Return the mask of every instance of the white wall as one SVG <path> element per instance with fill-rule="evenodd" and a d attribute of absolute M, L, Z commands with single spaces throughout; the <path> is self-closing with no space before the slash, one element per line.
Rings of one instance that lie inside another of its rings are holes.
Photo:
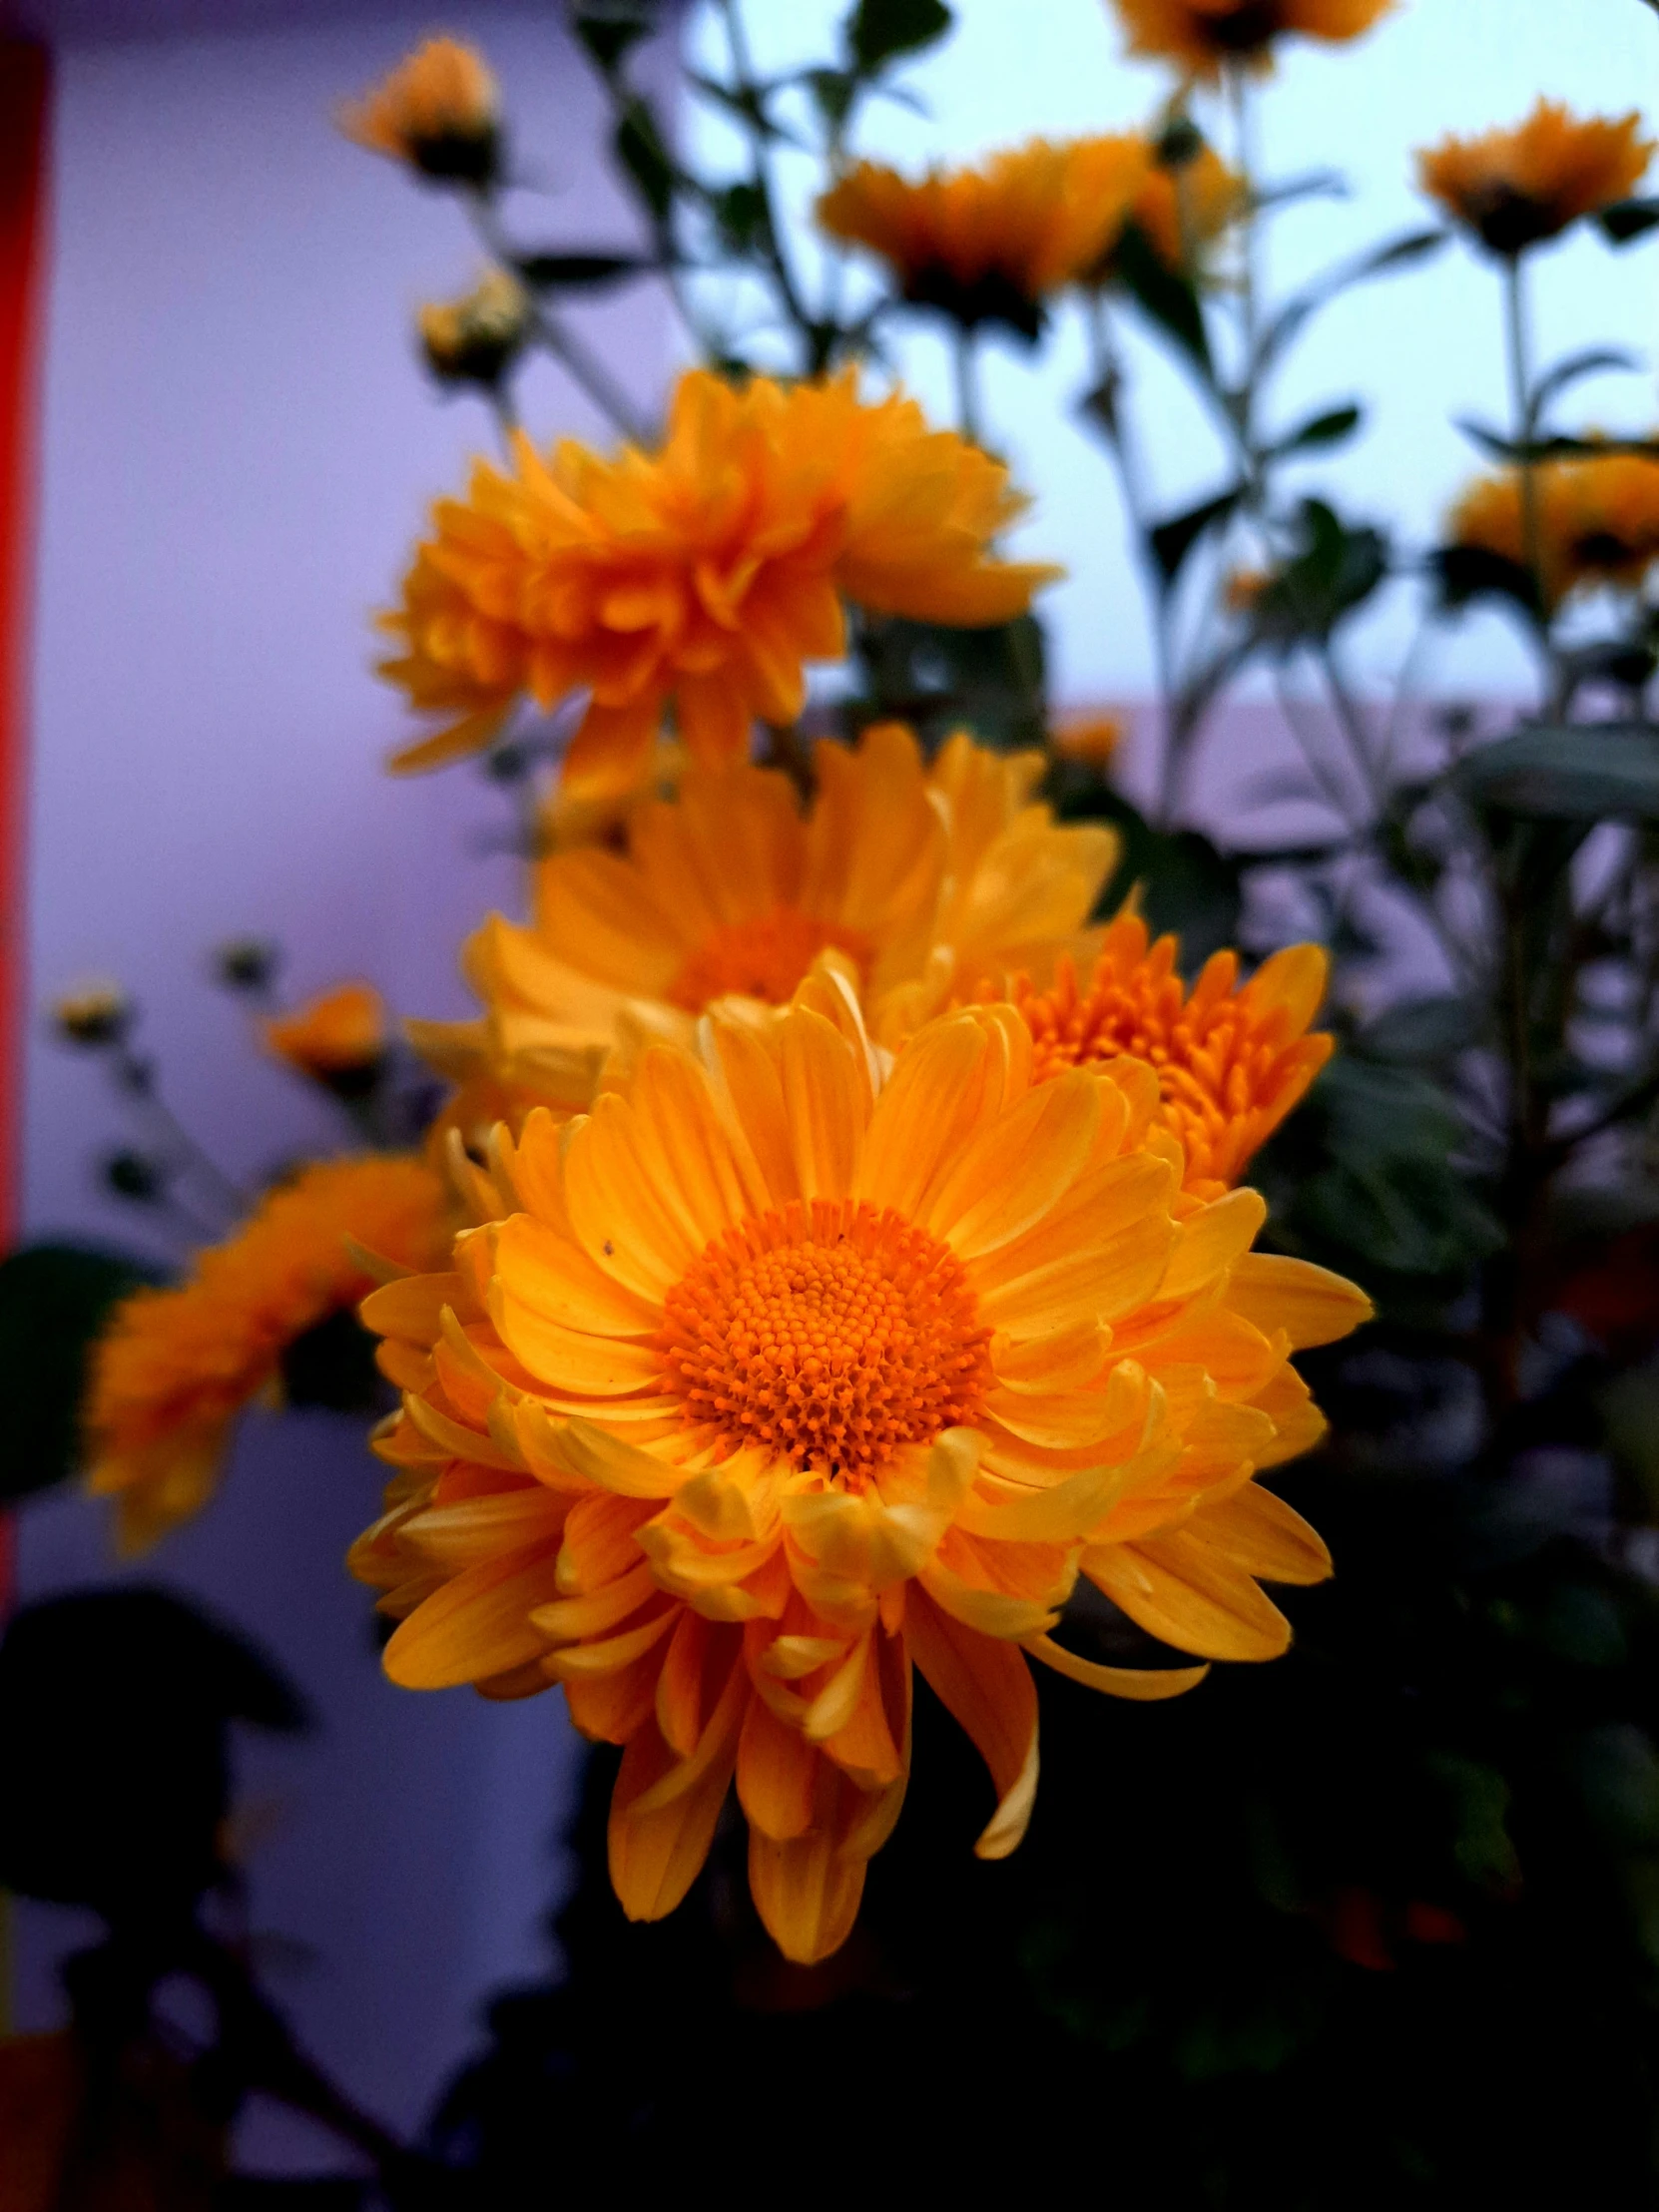
<path fill-rule="evenodd" d="M 296 991 L 360 970 L 407 1012 L 463 1011 L 454 950 L 485 907 L 514 895 L 511 870 L 471 849 L 506 814 L 473 771 L 394 784 L 379 764 L 409 729 L 397 699 L 373 679 L 367 615 L 393 586 L 425 505 L 493 435 L 476 400 L 437 402 L 413 359 L 407 320 L 416 300 L 464 286 L 477 262 L 454 207 L 336 137 L 330 107 L 377 76 L 431 21 L 425 1 L 368 21 L 236 38 L 67 45 L 58 60 L 35 689 L 30 918 L 34 1004 L 83 972 L 118 974 L 139 996 L 171 1096 L 232 1172 L 251 1177 L 332 1132 L 296 1086 L 253 1051 L 241 1009 L 205 981 L 202 955 L 231 933 L 270 932 L 286 943 Z M 345 1422 L 252 1420 L 222 1501 L 144 1566 L 264 1637 L 321 1710 L 316 1743 L 251 1752 L 253 1920 L 288 1944 L 279 1983 L 310 2043 L 363 2102 L 397 2124 L 413 2123 L 470 2040 L 481 1993 L 546 1961 L 536 1920 L 552 1891 L 554 1831 L 569 1780 L 573 1738 L 554 1698 L 499 1709 L 463 1693 L 412 1698 L 379 1677 L 366 1595 L 343 1576 L 343 1546 L 376 1510 L 379 1472 Z M 461 7 L 447 12 L 511 78 L 523 158 L 552 196 L 522 216 L 575 244 L 625 235 L 598 161 L 596 101 L 551 11 Z M 27 1226 L 132 1238 L 135 1219 L 94 1190 L 91 1162 L 123 1129 L 91 1066 L 48 1042 L 37 1024 L 28 1059 Z M 26 1597 L 110 1572 L 103 1509 L 67 1495 L 25 1513 L 21 1569 Z M 644 396 L 659 386 L 664 334 L 653 304 L 628 301 L 594 310 L 586 326 Z M 24 1916 L 23 2017 L 51 2017 L 58 1916 Z M 548 429 L 600 430 L 589 408 L 549 373 L 533 397 Z M 311 2148 L 264 2127 L 254 2153 L 278 2160 Z"/>

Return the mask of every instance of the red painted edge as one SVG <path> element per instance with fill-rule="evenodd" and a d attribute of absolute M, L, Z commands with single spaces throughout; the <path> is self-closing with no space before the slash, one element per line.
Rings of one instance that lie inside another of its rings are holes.
<path fill-rule="evenodd" d="M 38 459 L 38 353 L 45 251 L 45 175 L 51 63 L 44 47 L 28 42 L 0 39 L 0 1250 L 11 1243 L 17 1232 L 21 1137 L 23 1019 L 27 971 L 27 929 L 25 830 L 28 784 L 28 692 L 33 605 L 35 503 Z M 0 1515 L 0 1615 L 6 1609 L 12 1585 L 13 1541 L 10 1516 Z"/>

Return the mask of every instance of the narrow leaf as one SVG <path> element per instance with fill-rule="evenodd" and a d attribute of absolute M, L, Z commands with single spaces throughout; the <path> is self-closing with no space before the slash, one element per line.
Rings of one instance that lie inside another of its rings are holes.
<path fill-rule="evenodd" d="M 1145 314 L 1172 338 L 1199 369 L 1207 382 L 1214 382 L 1214 372 L 1201 301 L 1192 280 L 1172 271 L 1139 228 L 1130 223 L 1125 229 L 1114 260 L 1115 274 Z"/>
<path fill-rule="evenodd" d="M 1167 592 L 1174 585 L 1189 555 L 1204 535 L 1230 518 L 1244 495 L 1244 486 L 1235 486 L 1154 527 L 1149 531 L 1149 540 Z"/>
<path fill-rule="evenodd" d="M 1358 403 L 1349 403 L 1311 417 L 1283 439 L 1275 442 L 1268 450 L 1267 458 L 1280 459 L 1301 452 L 1331 447 L 1344 441 L 1355 433 L 1363 419 L 1363 407 Z"/>
<path fill-rule="evenodd" d="M 1372 279 L 1396 273 L 1426 260 L 1444 245 L 1447 233 L 1434 229 L 1407 233 L 1354 260 L 1327 271 L 1287 301 L 1265 330 L 1257 349 L 1255 367 L 1258 374 L 1280 357 L 1316 312 L 1343 292 Z"/>
<path fill-rule="evenodd" d="M 1601 210 L 1595 220 L 1608 242 L 1617 248 L 1635 242 L 1659 226 L 1659 198 L 1637 198 L 1612 205 Z M 1650 0 L 1650 4 L 1659 6 L 1659 0 Z"/>
<path fill-rule="evenodd" d="M 1452 774 L 1459 790 L 1476 806 L 1529 817 L 1583 823 L 1607 819 L 1659 821 L 1659 730 L 1645 725 L 1583 724 L 1529 727 L 1478 749 L 1464 758 Z"/>
<path fill-rule="evenodd" d="M 517 258 L 512 265 L 522 280 L 533 288 L 590 289 L 604 286 L 656 268 L 657 264 L 651 259 L 631 254 L 579 253 L 536 253 Z"/>
<path fill-rule="evenodd" d="M 950 8 L 940 0 L 858 0 L 845 29 L 847 48 L 856 71 L 865 75 L 873 74 L 900 57 L 913 54 L 936 42 L 950 29 L 953 19 Z"/>

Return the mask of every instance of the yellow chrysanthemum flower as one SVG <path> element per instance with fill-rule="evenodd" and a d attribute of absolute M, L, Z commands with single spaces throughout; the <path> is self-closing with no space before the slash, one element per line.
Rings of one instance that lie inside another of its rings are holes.
<path fill-rule="evenodd" d="M 548 708 L 582 688 L 592 699 L 565 763 L 565 781 L 581 795 L 625 790 L 640 783 L 669 704 L 692 759 L 711 766 L 746 756 L 755 720 L 793 724 L 805 703 L 805 663 L 835 660 L 845 651 L 843 600 L 916 620 L 981 627 L 1013 618 L 1055 569 L 993 560 L 987 548 L 1021 507 L 1002 466 L 950 432 L 929 432 L 917 405 L 897 394 L 872 405 L 859 400 L 855 373 L 788 387 L 758 376 L 741 389 L 697 369 L 680 378 L 664 446 L 652 455 L 627 447 L 612 461 L 566 440 L 548 463 L 520 436 L 512 475 L 480 461 L 466 501 L 442 501 L 404 584 L 402 607 L 382 621 L 402 647 L 382 669 L 420 711 L 444 715 L 444 729 L 394 759 L 400 769 L 426 768 L 486 746 L 524 694 Z"/>
<path fill-rule="evenodd" d="M 861 160 L 845 172 L 818 202 L 818 220 L 830 235 L 866 247 L 888 264 L 906 300 L 940 308 L 965 325 L 1000 318 L 1034 334 L 1043 298 L 1093 272 L 1113 245 L 1143 180 L 1144 158 L 1136 140 L 1091 141 L 1088 149 L 1040 140 L 993 155 L 979 168 L 932 171 L 914 183 L 884 165 Z"/>
<path fill-rule="evenodd" d="M 1636 110 L 1619 119 L 1577 118 L 1562 104 L 1542 99 L 1522 124 L 1468 138 L 1451 137 L 1416 155 L 1420 187 L 1494 254 L 1508 259 L 1565 231 L 1578 220 L 1629 197 L 1646 174 L 1655 143 L 1641 134 L 1641 116 Z"/>
<path fill-rule="evenodd" d="M 1659 557 L 1659 462 L 1639 454 L 1606 453 L 1539 462 L 1532 474 L 1537 541 L 1536 554 L 1544 603 L 1553 609 L 1574 590 L 1607 587 L 1638 590 Z M 1530 564 L 1521 472 L 1511 469 L 1478 478 L 1465 490 L 1446 522 L 1446 542 L 1453 547 L 1494 553 L 1519 568 Z"/>
<path fill-rule="evenodd" d="M 342 105 L 336 118 L 344 135 L 365 148 L 408 165 L 435 182 L 486 184 L 495 174 L 499 155 L 500 93 L 488 63 L 472 46 L 445 36 L 425 41 L 359 100 Z"/>
<path fill-rule="evenodd" d="M 286 1347 L 330 1315 L 353 1307 L 375 1283 L 346 1241 L 402 1270 L 437 1264 L 454 1231 L 454 1211 L 441 1177 L 411 1157 L 368 1156 L 310 1165 L 269 1196 L 231 1240 L 198 1255 L 191 1278 L 178 1288 L 139 1290 L 117 1307 L 95 1352 L 84 1419 L 92 1491 L 116 1498 L 118 1539 L 123 1551 L 141 1550 L 200 1509 L 215 1489 L 235 1419 L 253 1400 L 275 1388 Z"/>
<path fill-rule="evenodd" d="M 1018 1845 L 1036 1789 L 1037 1707 L 1027 1654 L 1112 1695 L 1159 1699 L 1195 1685 L 1203 1667 L 1149 1672 L 1093 1664 L 1052 1636 L 1079 1571 L 1154 1635 L 1199 1658 L 1266 1659 L 1285 1649 L 1290 1630 L 1257 1581 L 1317 1582 L 1330 1568 L 1319 1536 L 1254 1475 L 1314 1442 L 1322 1427 L 1288 1353 L 1347 1334 L 1368 1312 L 1354 1287 L 1302 1263 L 1250 1253 L 1265 1208 L 1249 1190 L 1203 1204 L 1181 1193 L 1180 1149 L 1155 1123 L 1157 1082 L 1136 1060 L 1038 1078 L 1029 1030 L 1011 1005 L 970 1008 L 928 1026 L 887 1065 L 865 1035 L 845 965 L 828 954 L 787 1012 L 760 1026 L 719 1009 L 700 1028 L 697 1052 L 653 1046 L 625 1085 L 566 1128 L 533 1114 L 518 1143 L 496 1134 L 494 1224 L 458 1239 L 451 1273 L 386 1285 L 362 1309 L 405 1403 L 377 1444 L 397 1473 L 351 1564 L 401 1622 L 384 1655 L 394 1681 L 429 1688 L 470 1682 L 504 1698 L 563 1683 L 579 1729 L 626 1747 L 610 1815 L 610 1872 L 626 1913 L 649 1920 L 673 1910 L 699 1871 L 733 1779 L 750 1826 L 751 1883 L 762 1919 L 790 1958 L 822 1959 L 851 1929 L 868 1860 L 894 1825 L 907 1780 L 912 1665 L 983 1752 L 999 1801 L 977 1850 L 994 1859 Z"/>
<path fill-rule="evenodd" d="M 375 1066 L 386 1052 L 388 1030 L 384 1003 L 378 991 L 366 981 L 347 981 L 284 1013 L 265 1018 L 259 1026 L 264 1044 L 275 1057 L 311 1079 L 330 1085 Z"/>
<path fill-rule="evenodd" d="M 955 736 L 929 772 L 908 730 L 889 724 L 866 730 L 855 751 L 827 741 L 816 748 L 817 797 L 805 818 L 785 776 L 748 765 L 687 774 L 677 799 L 643 803 L 628 818 L 622 847 L 556 850 L 533 869 L 533 917 L 527 928 L 493 915 L 466 945 L 464 971 L 486 1008 L 482 1019 L 468 1024 L 410 1023 L 411 1038 L 432 1065 L 463 1084 L 461 1119 L 470 1128 L 511 1099 L 514 1122 L 534 1103 L 565 1112 L 586 1109 L 607 1066 L 652 1038 L 690 1044 L 699 1014 L 728 995 L 783 1007 L 825 948 L 846 955 L 877 1037 L 890 1043 L 948 1001 L 1019 970 L 1048 981 L 1061 954 L 1091 955 L 1088 916 L 1118 854 L 1115 833 L 1099 825 L 1061 826 L 1029 796 L 1045 765 L 1039 753 L 998 754 Z"/>
<path fill-rule="evenodd" d="M 1306 943 L 1277 952 L 1240 988 L 1236 952 L 1213 954 L 1189 994 L 1174 967 L 1179 943 L 1169 934 L 1152 943 L 1142 917 L 1127 911 L 1112 923 L 1088 986 L 1081 989 L 1069 958 L 1052 988 L 1038 990 L 1022 977 L 1013 996 L 1032 1038 L 1035 1079 L 1129 1055 L 1155 1072 L 1161 1093 L 1156 1118 L 1182 1145 L 1187 1191 L 1211 1199 L 1237 1182 L 1249 1160 L 1301 1099 L 1332 1053 L 1334 1039 L 1308 1029 L 1325 995 L 1330 962 L 1321 946 Z"/>
<path fill-rule="evenodd" d="M 1171 61 L 1196 76 L 1215 78 L 1229 61 L 1242 61 L 1257 67 L 1269 64 L 1276 41 L 1293 35 L 1335 44 L 1349 43 L 1365 34 L 1393 4 L 1393 0 L 1112 0 L 1128 34 L 1128 52 Z"/>

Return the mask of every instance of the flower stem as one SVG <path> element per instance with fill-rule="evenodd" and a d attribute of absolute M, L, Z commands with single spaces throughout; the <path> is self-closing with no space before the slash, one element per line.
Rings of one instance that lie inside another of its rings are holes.
<path fill-rule="evenodd" d="M 1512 255 L 1504 262 L 1505 338 L 1515 442 L 1530 449 L 1535 433 L 1527 304 L 1522 256 Z M 1535 604 L 1535 621 L 1541 638 L 1547 638 L 1547 612 L 1537 463 L 1528 450 L 1519 461 L 1520 495 L 1524 564 L 1532 582 Z"/>
<path fill-rule="evenodd" d="M 960 431 L 965 439 L 977 445 L 983 445 L 975 337 L 969 329 L 964 327 L 957 330 L 954 349 L 954 362 Z"/>

